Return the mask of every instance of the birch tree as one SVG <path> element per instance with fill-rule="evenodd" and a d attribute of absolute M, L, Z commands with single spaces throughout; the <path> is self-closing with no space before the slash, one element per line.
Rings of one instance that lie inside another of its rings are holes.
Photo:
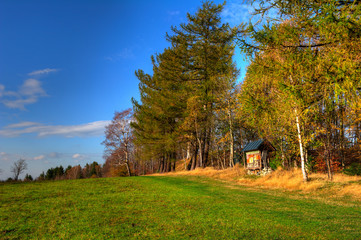
<path fill-rule="evenodd" d="M 130 159 L 132 148 L 133 137 L 132 130 L 130 126 L 133 117 L 133 113 L 131 109 L 128 109 L 121 112 L 115 112 L 113 119 L 110 124 L 106 126 L 105 135 L 105 140 L 101 143 L 105 145 L 105 156 L 106 158 L 115 156 L 116 161 L 112 163 L 117 166 L 124 166 L 125 164 L 129 176 L 131 176 Z"/>

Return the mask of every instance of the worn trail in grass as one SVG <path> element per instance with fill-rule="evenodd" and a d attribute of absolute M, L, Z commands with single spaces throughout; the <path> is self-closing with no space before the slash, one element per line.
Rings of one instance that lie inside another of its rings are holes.
<path fill-rule="evenodd" d="M 165 176 L 150 176 L 146 177 L 92 179 L 0 185 L 0 239 L 31 238 L 60 239 L 107 239 L 111 238 L 124 239 L 147 239 L 151 238 L 172 239 L 186 239 L 190 238 L 207 239 L 293 239 L 297 238 L 318 239 L 359 239 L 361 235 L 361 206 L 351 206 L 330 205 L 316 200 L 304 199 L 291 199 L 284 194 L 278 195 L 248 189 L 244 187 L 229 188 L 227 184 L 205 178 L 179 176 L 175 177 Z"/>

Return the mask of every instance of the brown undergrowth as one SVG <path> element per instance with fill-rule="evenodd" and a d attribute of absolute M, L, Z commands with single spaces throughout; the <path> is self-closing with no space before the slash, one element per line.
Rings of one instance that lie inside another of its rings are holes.
<path fill-rule="evenodd" d="M 280 189 L 292 191 L 298 191 L 308 194 L 339 198 L 340 197 L 347 197 L 353 200 L 361 201 L 361 176 L 349 176 L 338 173 L 334 175 L 333 181 L 329 181 L 327 178 L 327 174 L 315 173 L 309 175 L 309 181 L 305 183 L 303 180 L 301 169 L 288 170 L 278 169 L 266 176 L 247 175 L 245 170 L 242 166 L 236 165 L 235 167 L 222 170 L 218 170 L 210 167 L 204 168 L 198 168 L 192 171 L 188 171 L 180 170 L 173 172 L 162 174 L 155 174 L 158 175 L 174 175 L 197 176 L 206 176 L 215 179 L 227 181 L 246 186 L 270 189 Z"/>

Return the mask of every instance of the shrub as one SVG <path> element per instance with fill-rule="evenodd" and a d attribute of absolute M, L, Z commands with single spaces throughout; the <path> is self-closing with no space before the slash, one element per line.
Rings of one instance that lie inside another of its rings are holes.
<path fill-rule="evenodd" d="M 349 175 L 353 176 L 356 175 L 361 176 L 361 164 L 359 163 L 353 163 L 345 169 L 344 168 L 343 173 Z"/>

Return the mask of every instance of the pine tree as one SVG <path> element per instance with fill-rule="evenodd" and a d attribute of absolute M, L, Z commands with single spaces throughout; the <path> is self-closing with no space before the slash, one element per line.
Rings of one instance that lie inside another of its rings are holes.
<path fill-rule="evenodd" d="M 182 75 L 185 71 L 183 65 L 179 64 L 179 60 L 175 54 L 176 49 L 170 49 L 170 48 L 152 58 L 153 68 L 153 77 L 139 70 L 136 74 L 140 82 L 141 104 L 133 99 L 133 106 L 135 110 L 135 121 L 132 125 L 136 138 L 135 143 L 142 147 L 143 152 L 150 159 L 154 158 L 159 160 L 159 172 L 165 172 L 174 169 L 178 144 L 180 142 L 181 134 L 179 127 L 182 121 L 185 107 L 185 99 L 186 93 L 183 87 L 182 80 Z"/>
<path fill-rule="evenodd" d="M 188 170 L 199 166 L 204 167 L 209 164 L 209 154 L 215 131 L 215 118 L 216 110 L 222 107 L 222 100 L 234 86 L 234 82 L 238 72 L 232 59 L 234 48 L 232 42 L 236 31 L 227 25 L 221 23 L 220 14 L 224 5 L 217 5 L 206 1 L 195 15 L 188 14 L 189 23 L 180 25 L 180 30 L 173 26 L 172 33 L 166 37 L 172 45 L 162 53 L 152 57 L 153 69 L 153 75 L 147 74 L 140 70 L 135 73 L 140 82 L 139 86 L 141 98 L 139 102 L 133 99 L 134 116 L 135 120 L 132 124 L 135 136 L 135 142 L 143 156 L 150 160 L 156 159 L 158 163 L 158 170 L 162 172 L 174 169 L 177 153 L 182 152 L 186 147 L 188 152 L 192 152 Z"/>
<path fill-rule="evenodd" d="M 232 45 L 235 29 L 231 29 L 228 24 L 222 24 L 220 14 L 225 4 L 216 5 L 211 2 L 205 1 L 202 6 L 194 15 L 187 14 L 188 24 L 180 24 L 180 28 L 172 27 L 173 34 L 167 36 L 172 45 L 181 46 L 184 50 L 182 53 L 186 59 L 186 63 L 185 67 L 188 72 L 187 86 L 190 90 L 192 94 L 188 99 L 187 108 L 186 125 L 195 129 L 195 137 L 197 146 L 200 157 L 197 164 L 194 162 L 192 166 L 198 165 L 204 167 L 208 165 L 211 140 L 214 134 L 215 111 L 220 98 L 232 87 L 233 75 L 238 74 L 232 59 L 234 52 L 234 46 Z M 196 161 L 195 157 L 192 161 Z"/>

